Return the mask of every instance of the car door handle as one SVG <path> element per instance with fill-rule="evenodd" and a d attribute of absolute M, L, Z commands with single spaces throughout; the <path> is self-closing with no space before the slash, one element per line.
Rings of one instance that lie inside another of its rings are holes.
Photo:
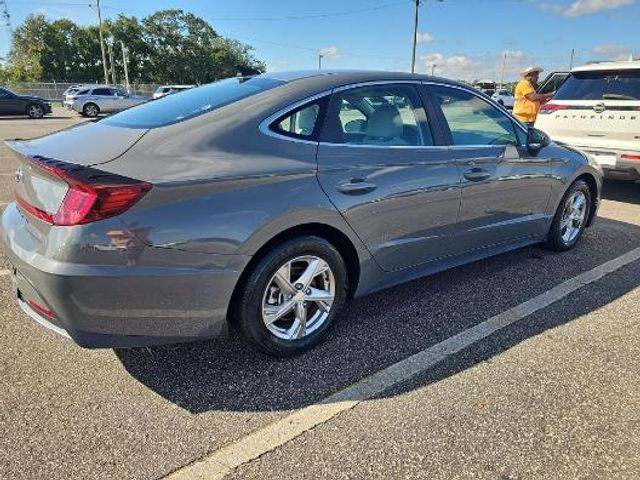
<path fill-rule="evenodd" d="M 491 177 L 491 173 L 486 170 L 479 168 L 473 168 L 466 171 L 462 174 L 467 180 L 472 181 L 482 181 L 487 179 Z"/>
<path fill-rule="evenodd" d="M 340 192 L 349 195 L 357 195 L 369 193 L 377 188 L 376 184 L 369 182 L 367 182 L 363 179 L 355 178 L 348 181 L 337 184 L 336 189 Z"/>

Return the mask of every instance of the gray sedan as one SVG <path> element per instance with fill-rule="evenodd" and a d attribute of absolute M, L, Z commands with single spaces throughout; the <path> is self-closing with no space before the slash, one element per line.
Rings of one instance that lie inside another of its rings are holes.
<path fill-rule="evenodd" d="M 539 242 L 559 252 L 573 247 L 597 214 L 602 173 L 580 152 L 551 143 L 545 133 L 522 126 L 504 108 L 467 86 L 439 78 L 388 72 L 320 72 L 269 73 L 249 79 L 230 79 L 161 98 L 104 119 L 33 140 L 8 142 L 21 164 L 15 176 L 16 201 L 4 210 L 0 235 L 13 268 L 17 302 L 35 320 L 86 347 L 123 347 L 204 339 L 222 335 L 232 323 L 257 347 L 271 355 L 294 355 L 324 338 L 348 299 L 452 267 Z"/>

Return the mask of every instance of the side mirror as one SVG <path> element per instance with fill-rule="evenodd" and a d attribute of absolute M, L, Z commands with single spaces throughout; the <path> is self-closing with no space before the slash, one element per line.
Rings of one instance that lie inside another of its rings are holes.
<path fill-rule="evenodd" d="M 543 148 L 547 146 L 551 143 L 550 137 L 544 132 L 536 128 L 530 127 L 527 134 L 527 147 L 532 154 L 536 154 Z"/>

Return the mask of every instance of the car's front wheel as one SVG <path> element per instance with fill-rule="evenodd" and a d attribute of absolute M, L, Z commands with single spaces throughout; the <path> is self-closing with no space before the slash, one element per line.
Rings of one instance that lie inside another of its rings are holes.
<path fill-rule="evenodd" d="M 558 251 L 563 251 L 568 250 L 576 244 L 584 232 L 590 217 L 592 204 L 591 191 L 587 183 L 582 180 L 576 180 L 569 188 L 565 194 L 556 212 L 547 239 L 547 246 L 552 249 Z"/>
<path fill-rule="evenodd" d="M 235 312 L 235 319 L 242 333 L 263 352 L 277 356 L 290 356 L 301 352 L 316 344 L 324 337 L 347 298 L 348 278 L 344 260 L 335 247 L 325 239 L 313 236 L 306 236 L 287 241 L 275 248 L 254 267 L 244 283 Z"/>
<path fill-rule="evenodd" d="M 87 104 L 83 106 L 82 113 L 84 116 L 89 117 L 97 117 L 100 111 L 99 107 L 96 104 L 92 103 L 87 103 Z"/>
<path fill-rule="evenodd" d="M 43 117 L 45 113 L 44 109 L 41 105 L 37 104 L 33 103 L 35 104 L 30 104 L 27 108 L 27 112 L 26 112 L 29 117 L 33 119 L 39 119 Z"/>

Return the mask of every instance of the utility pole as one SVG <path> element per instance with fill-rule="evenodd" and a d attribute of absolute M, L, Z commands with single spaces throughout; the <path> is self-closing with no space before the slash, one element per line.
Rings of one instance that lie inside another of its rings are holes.
<path fill-rule="evenodd" d="M 111 72 L 112 78 L 112 85 L 116 85 L 117 84 L 116 80 L 115 65 L 113 51 L 113 43 L 109 41 L 108 46 L 108 52 Z"/>
<path fill-rule="evenodd" d="M 109 84 L 108 74 L 107 70 L 105 50 L 104 46 L 103 31 L 100 4 L 100 0 L 96 0 L 96 4 L 97 12 L 99 23 L 99 34 L 101 50 L 102 59 L 105 84 Z"/>
<path fill-rule="evenodd" d="M 416 52 L 417 44 L 418 25 L 419 19 L 419 14 L 420 0 L 415 0 L 414 28 L 413 31 L 412 54 L 411 73 L 415 73 Z"/>
<path fill-rule="evenodd" d="M 433 76 L 435 71 L 436 65 L 437 64 L 433 63 L 431 69 L 431 76 Z"/>
<path fill-rule="evenodd" d="M 318 69 L 321 70 L 322 68 L 322 59 L 324 56 L 323 54 L 319 53 L 318 56 Z"/>
<path fill-rule="evenodd" d="M 569 70 L 572 70 L 574 61 L 575 53 L 575 49 L 572 48 L 571 50 L 570 61 Z"/>
<path fill-rule="evenodd" d="M 123 64 L 124 68 L 125 80 L 125 84 L 127 92 L 128 93 L 130 93 L 130 88 L 128 72 L 128 64 L 127 51 L 126 49 L 123 41 L 120 41 L 122 53 Z"/>
<path fill-rule="evenodd" d="M 504 88 L 504 79 L 505 71 L 507 56 L 507 52 L 504 52 L 502 61 L 502 65 L 500 81 L 500 89 Z"/>

